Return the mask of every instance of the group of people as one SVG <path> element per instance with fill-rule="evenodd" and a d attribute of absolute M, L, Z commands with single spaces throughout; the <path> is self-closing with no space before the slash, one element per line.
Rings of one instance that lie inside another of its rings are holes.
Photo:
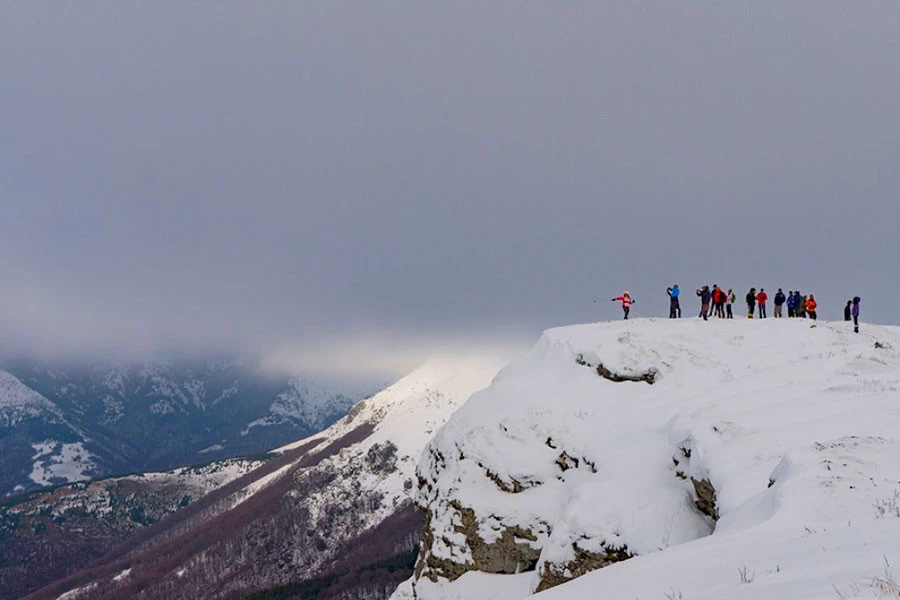
<path fill-rule="evenodd" d="M 789 290 L 786 295 L 779 287 L 773 298 L 773 318 L 782 318 L 786 312 L 788 318 L 807 318 L 817 321 L 817 302 L 813 294 L 801 295 L 800 290 Z M 710 286 L 705 285 L 696 290 L 696 296 L 700 298 L 701 306 L 699 317 L 705 320 L 710 316 L 733 319 L 733 305 L 737 299 L 735 292 L 730 288 L 726 291 L 717 285 Z M 767 318 L 767 303 L 770 298 L 763 287 L 758 291 L 752 286 L 745 296 L 748 318 L 754 318 L 755 313 L 761 318 Z M 676 284 L 666 289 L 669 300 L 669 318 L 681 318 L 680 287 Z M 853 320 L 855 333 L 859 333 L 858 322 L 860 298 L 857 296 L 847 302 L 844 312 L 845 321 Z M 625 291 L 623 295 L 611 300 L 621 302 L 625 319 L 628 319 L 631 307 L 635 302 L 629 292 Z"/>

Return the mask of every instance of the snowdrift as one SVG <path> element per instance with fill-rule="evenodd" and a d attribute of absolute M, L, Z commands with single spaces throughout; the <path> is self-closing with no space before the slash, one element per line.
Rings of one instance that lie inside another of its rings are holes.
<path fill-rule="evenodd" d="M 415 577 L 397 590 L 393 599 L 521 598 L 543 589 L 542 598 L 735 598 L 877 597 L 879 583 L 893 578 L 884 561 L 900 561 L 900 328 L 867 326 L 856 336 L 848 324 L 789 319 L 709 321 L 649 319 L 568 327 L 547 331 L 531 352 L 502 370 L 489 388 L 476 394 L 456 412 L 425 449 L 418 468 L 418 503 L 426 512 L 426 526 Z"/>

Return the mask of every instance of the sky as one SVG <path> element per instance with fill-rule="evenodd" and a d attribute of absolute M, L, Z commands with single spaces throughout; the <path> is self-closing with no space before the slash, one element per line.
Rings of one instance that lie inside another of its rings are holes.
<path fill-rule="evenodd" d="M 354 370 L 401 371 L 439 347 L 535 340 L 543 328 L 621 317 L 611 298 L 628 288 L 636 298 L 635 316 L 666 316 L 666 287 L 677 282 L 686 293 L 685 314 L 694 315 L 693 289 L 704 283 L 736 288 L 800 289 L 818 296 L 821 318 L 840 318 L 845 300 L 860 294 L 863 320 L 897 325 L 900 178 L 900 4 L 885 2 L 658 3 L 654 2 L 292 2 L 16 3 L 4 6 L 0 43 L 0 354 L 134 357 L 175 351 L 251 353 Z"/>

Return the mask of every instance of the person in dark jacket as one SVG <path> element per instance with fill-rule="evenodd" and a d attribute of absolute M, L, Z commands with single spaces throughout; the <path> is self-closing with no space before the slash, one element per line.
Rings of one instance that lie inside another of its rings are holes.
<path fill-rule="evenodd" d="M 859 333 L 858 319 L 859 315 L 859 305 L 861 301 L 860 296 L 856 296 L 853 298 L 851 312 L 853 318 L 854 326 L 854 333 Z"/>
<path fill-rule="evenodd" d="M 805 300 L 800 294 L 799 290 L 794 291 L 794 295 L 795 317 L 800 318 L 805 318 Z"/>
<path fill-rule="evenodd" d="M 852 300 L 848 300 L 845 306 L 844 311 L 844 320 L 847 321 L 851 321 L 852 313 Z"/>
<path fill-rule="evenodd" d="M 708 320 L 708 316 L 709 312 L 711 295 L 710 290 L 708 285 L 705 285 L 701 288 L 696 290 L 696 295 L 701 298 L 701 310 L 699 316 L 703 318 L 703 320 Z"/>
<path fill-rule="evenodd" d="M 783 306 L 786 301 L 786 297 L 781 288 L 778 288 L 773 300 L 774 306 L 774 318 L 782 318 L 782 312 Z"/>
<path fill-rule="evenodd" d="M 673 287 L 667 288 L 667 293 L 670 299 L 670 307 L 669 318 L 681 318 L 681 311 L 679 298 L 680 294 L 679 286 L 676 283 Z"/>
<path fill-rule="evenodd" d="M 755 309 L 756 299 L 756 292 L 755 288 L 751 288 L 745 297 L 745 299 L 748 309 L 748 318 L 753 318 Z"/>

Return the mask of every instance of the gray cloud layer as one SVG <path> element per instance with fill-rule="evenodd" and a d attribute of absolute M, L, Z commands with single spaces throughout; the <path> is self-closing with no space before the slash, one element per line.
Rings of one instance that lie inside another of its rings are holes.
<path fill-rule="evenodd" d="M 801 2 L 677 6 L 648 3 L 169 3 L 7 5 L 0 28 L 0 204 L 0 333 L 5 351 L 137 353 L 166 348 L 232 348 L 259 351 L 346 338 L 507 337 L 559 324 L 619 316 L 609 299 L 627 287 L 637 296 L 639 315 L 666 313 L 665 286 L 795 287 L 818 294 L 823 316 L 837 318 L 847 297 L 863 295 L 865 318 L 896 324 L 897 193 L 900 185 L 900 7 L 888 3 Z"/>

